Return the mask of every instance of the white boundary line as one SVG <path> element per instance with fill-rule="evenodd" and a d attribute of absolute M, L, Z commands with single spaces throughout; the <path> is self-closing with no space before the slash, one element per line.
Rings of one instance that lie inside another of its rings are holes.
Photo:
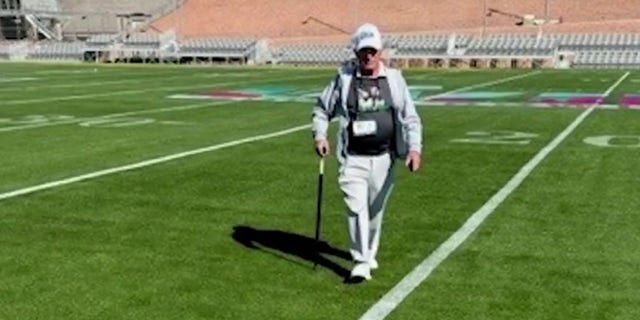
<path fill-rule="evenodd" d="M 310 125 L 303 125 L 279 131 L 232 141 L 192 150 L 161 157 L 118 167 L 98 171 L 69 178 L 50 182 L 8 192 L 0 194 L 0 201 L 40 191 L 54 188 L 82 181 L 122 172 L 129 171 L 171 161 L 196 155 L 239 145 L 268 139 L 285 135 L 310 128 Z"/>
<path fill-rule="evenodd" d="M 567 127 L 547 145 L 543 148 L 513 176 L 510 180 L 464 223 L 462 227 L 453 234 L 432 253 L 409 273 L 401 281 L 365 312 L 359 320 L 380 320 L 385 318 L 449 256 L 455 250 L 469 237 L 498 206 L 502 204 L 505 200 L 555 148 L 567 138 L 596 108 L 596 103 L 582 113 Z M 603 99 L 607 97 L 631 74 L 627 72 L 602 94 Z"/>

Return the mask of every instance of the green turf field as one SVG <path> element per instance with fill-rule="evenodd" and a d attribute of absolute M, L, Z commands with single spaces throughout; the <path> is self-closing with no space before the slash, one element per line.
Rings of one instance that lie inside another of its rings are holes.
<path fill-rule="evenodd" d="M 309 126 L 313 99 L 334 74 L 334 69 L 147 66 L 111 66 L 1 63 L 0 74 L 0 319 L 435 319 L 640 319 L 640 110 L 621 106 L 625 96 L 640 95 L 640 72 L 619 70 L 573 70 L 405 71 L 424 123 L 425 167 L 415 175 L 398 166 L 397 183 L 386 213 L 378 260 L 380 264 L 371 281 L 354 286 L 342 282 L 352 265 L 346 252 L 347 236 L 346 215 L 337 182 L 335 156 L 328 160 L 322 233 L 326 245 L 318 268 L 313 270 L 317 167 Z"/>

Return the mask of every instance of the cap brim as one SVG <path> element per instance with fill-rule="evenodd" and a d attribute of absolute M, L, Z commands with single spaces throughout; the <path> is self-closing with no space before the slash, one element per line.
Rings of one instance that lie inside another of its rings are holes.
<path fill-rule="evenodd" d="M 372 48 L 378 50 L 380 50 L 382 47 L 381 43 L 374 41 L 363 40 L 362 42 L 358 43 L 358 45 L 356 47 L 356 51 L 360 50 L 364 48 Z"/>

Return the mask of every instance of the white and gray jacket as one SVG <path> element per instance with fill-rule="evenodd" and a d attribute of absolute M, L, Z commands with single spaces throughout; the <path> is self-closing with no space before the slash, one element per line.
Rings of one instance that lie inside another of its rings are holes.
<path fill-rule="evenodd" d="M 346 150 L 348 142 L 347 128 L 350 120 L 347 105 L 347 100 L 356 65 L 355 63 L 345 63 L 339 70 L 338 74 L 324 89 L 313 108 L 312 117 L 312 131 L 314 140 L 327 139 L 329 123 L 334 117 L 339 117 L 339 126 L 336 153 L 341 164 L 346 157 Z M 386 77 L 390 88 L 395 114 L 396 140 L 394 154 L 396 158 L 405 158 L 408 151 L 422 152 L 422 124 L 405 80 L 400 70 L 383 66 L 379 74 Z"/>

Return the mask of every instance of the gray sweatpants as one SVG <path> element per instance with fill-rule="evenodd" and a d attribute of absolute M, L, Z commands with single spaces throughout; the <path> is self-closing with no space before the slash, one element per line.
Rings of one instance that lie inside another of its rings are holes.
<path fill-rule="evenodd" d="M 354 261 L 361 262 L 368 262 L 375 259 L 378 251 L 383 217 L 386 204 L 394 184 L 393 163 L 389 154 L 377 156 L 347 156 L 339 171 L 339 182 L 348 211 L 348 224 L 350 240 L 350 252 Z"/>

